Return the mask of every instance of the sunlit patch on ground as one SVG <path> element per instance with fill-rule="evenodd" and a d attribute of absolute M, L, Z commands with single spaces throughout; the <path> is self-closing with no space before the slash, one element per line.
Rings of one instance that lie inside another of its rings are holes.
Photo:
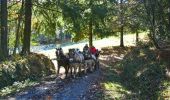
<path fill-rule="evenodd" d="M 132 93 L 124 88 L 123 86 L 117 83 L 109 82 L 103 84 L 105 88 L 104 95 L 105 93 L 105 99 L 117 99 L 115 98 L 119 99 L 123 99 L 126 95 L 131 95 Z"/>

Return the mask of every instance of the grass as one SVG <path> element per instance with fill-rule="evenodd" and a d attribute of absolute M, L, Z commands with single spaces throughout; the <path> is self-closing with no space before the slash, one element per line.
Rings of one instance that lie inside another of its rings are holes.
<path fill-rule="evenodd" d="M 162 62 L 161 62 L 157 59 L 157 55 L 154 49 L 154 48 L 151 47 L 147 45 L 140 45 L 142 46 L 134 47 L 127 47 L 123 49 L 118 47 L 114 47 L 106 48 L 103 49 L 102 55 L 107 55 L 107 57 L 111 57 L 111 58 L 107 58 L 107 60 L 101 60 L 101 62 L 106 64 L 109 65 L 104 67 L 104 80 L 100 83 L 104 90 L 103 92 L 104 96 L 103 99 L 106 100 L 118 99 L 119 100 L 129 100 L 133 99 L 142 100 L 159 100 L 170 99 L 170 81 L 166 78 L 165 73 L 166 64 Z M 117 56 L 120 56 L 123 55 L 123 60 L 117 60 Z M 111 61 L 116 60 L 116 62 Z"/>

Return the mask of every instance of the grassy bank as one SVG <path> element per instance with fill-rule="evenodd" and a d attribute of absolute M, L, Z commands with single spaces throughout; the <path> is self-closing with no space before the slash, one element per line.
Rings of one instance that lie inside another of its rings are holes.
<path fill-rule="evenodd" d="M 158 56 L 156 50 L 152 47 L 148 45 L 144 44 L 137 47 L 131 47 L 121 48 L 117 47 L 103 48 L 103 52 L 102 54 L 103 58 L 105 57 L 107 58 L 100 60 L 103 65 L 104 74 L 104 78 L 100 85 L 102 86 L 103 92 L 102 98 L 108 100 L 112 99 L 125 100 L 129 99 L 150 100 L 160 100 L 170 98 L 170 82 L 167 78 L 165 74 L 166 73 L 165 68 L 166 70 L 167 64 L 164 62 L 160 61 L 157 57 Z"/>

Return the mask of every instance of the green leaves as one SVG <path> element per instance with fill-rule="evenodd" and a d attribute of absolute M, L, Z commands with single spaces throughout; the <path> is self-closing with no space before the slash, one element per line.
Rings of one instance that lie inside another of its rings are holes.
<path fill-rule="evenodd" d="M 63 16 L 65 23 L 69 23 L 69 25 L 72 24 L 72 32 L 76 34 L 75 36 L 79 36 L 77 38 L 80 36 L 82 37 L 86 36 L 85 37 L 89 34 L 89 22 L 91 17 L 93 20 L 93 26 L 94 34 L 98 36 L 101 36 L 100 33 L 104 33 L 104 30 L 109 29 L 104 27 L 106 27 L 105 22 L 106 24 L 106 18 L 109 12 L 107 5 L 110 2 L 104 1 L 100 1 L 102 0 L 96 1 L 87 0 L 85 1 L 81 0 L 80 2 L 75 1 L 71 1 L 67 0 L 67 3 L 62 2 L 60 6 L 61 7 Z M 106 33 L 105 35 L 107 35 Z M 80 35 L 81 34 L 83 35 Z"/>
<path fill-rule="evenodd" d="M 170 12 L 167 10 L 170 9 L 170 3 L 169 1 L 161 0 L 144 0 L 144 5 L 146 10 L 147 16 L 148 25 L 151 32 L 150 33 L 151 38 L 152 36 L 152 41 L 153 41 L 157 48 L 161 48 L 162 47 L 162 43 L 160 46 L 160 43 L 165 42 L 165 43 L 167 42 L 168 44 L 170 36 L 169 34 L 170 30 L 169 28 L 170 24 Z"/>

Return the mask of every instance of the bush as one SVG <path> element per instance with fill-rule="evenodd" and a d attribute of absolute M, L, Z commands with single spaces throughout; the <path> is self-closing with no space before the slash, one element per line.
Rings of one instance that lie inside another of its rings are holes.
<path fill-rule="evenodd" d="M 0 88 L 5 87 L 3 86 L 11 85 L 16 81 L 22 81 L 29 78 L 30 79 L 38 79 L 44 77 L 42 76 L 47 76 L 55 73 L 55 69 L 54 65 L 50 59 L 45 56 L 41 54 L 37 54 L 33 53 L 27 56 L 18 56 L 20 55 L 12 56 L 10 59 L 10 60 L 2 62 L 0 65 Z"/>
<path fill-rule="evenodd" d="M 145 99 L 149 99 L 153 100 L 158 98 L 159 96 L 159 94 L 158 94 L 161 88 L 160 87 L 162 83 L 163 80 L 165 80 L 165 64 L 160 62 L 157 58 L 157 56 L 156 51 L 151 48 L 153 47 L 146 45 L 147 44 L 139 46 L 133 50 L 128 54 L 125 56 L 124 60 L 120 61 L 119 63 L 114 66 L 122 70 L 122 72 L 120 75 L 120 76 L 122 80 L 122 84 L 130 90 L 138 94 L 138 97 L 145 100 Z"/>

